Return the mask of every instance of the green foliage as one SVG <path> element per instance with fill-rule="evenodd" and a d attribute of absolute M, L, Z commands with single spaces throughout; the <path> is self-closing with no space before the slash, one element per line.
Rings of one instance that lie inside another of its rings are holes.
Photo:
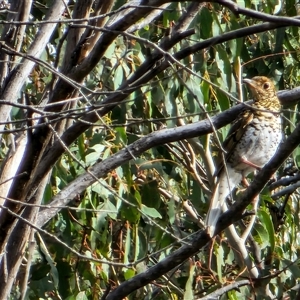
<path fill-rule="evenodd" d="M 208 136 L 189 141 L 184 140 L 154 147 L 110 171 L 80 194 L 47 224 L 45 229 L 66 244 L 69 248 L 43 235 L 35 250 L 28 283 L 27 299 L 100 299 L 109 287 L 115 288 L 167 257 L 189 240 L 198 229 L 196 222 L 184 208 L 187 200 L 201 218 L 205 218 L 209 203 L 212 185 L 209 181 L 214 171 L 208 168 L 210 160 L 215 158 L 214 149 L 218 146 L 217 137 Z M 192 53 L 178 64 L 172 64 L 146 83 L 130 92 L 123 86 L 156 51 L 146 40 L 158 45 L 168 36 L 191 3 L 181 2 L 172 4 L 152 22 L 135 31 L 133 35 L 120 34 L 108 47 L 94 70 L 82 82 L 86 88 L 99 92 L 97 100 L 106 100 L 112 91 L 119 91 L 128 95 L 125 101 L 116 105 L 78 138 L 58 161 L 52 171 L 52 176 L 44 192 L 43 204 L 48 205 L 53 197 L 79 176 L 89 171 L 91 166 L 103 161 L 140 138 L 165 127 L 171 128 L 205 119 L 233 106 L 245 91 L 239 91 L 237 81 L 240 76 L 252 77 L 258 74 L 273 77 L 279 89 L 296 87 L 300 79 L 299 28 L 290 26 L 230 39 L 222 43 L 215 40 L 204 48 Z M 271 292 L 278 299 L 287 294 L 293 299 L 300 274 L 299 253 L 299 196 L 297 192 L 286 195 L 285 222 L 279 226 L 275 226 L 274 216 L 270 212 L 270 203 L 280 210 L 285 199 L 281 197 L 274 203 L 267 189 L 261 194 L 263 199 L 251 237 L 246 243 L 250 258 L 255 261 L 252 241 L 257 245 L 264 265 L 260 270 L 265 278 Z M 196 299 L 246 275 L 244 265 L 237 265 L 234 250 L 228 240 L 217 239 L 210 253 L 200 252 L 185 263 L 130 295 L 127 299 Z M 188 26 L 196 31 L 192 36 L 177 43 L 167 52 L 173 55 L 188 46 L 260 23 L 257 19 L 235 14 L 219 4 L 206 2 Z M 23 89 L 33 104 L 38 104 L 44 93 L 49 92 L 54 79 L 48 67 L 36 64 Z M 40 60 L 53 65 L 57 54 L 62 67 L 66 42 L 61 39 L 68 25 L 60 24 Z M 237 1 L 239 6 L 273 14 L 278 1 Z M 299 119 L 297 106 L 283 112 L 285 133 L 290 135 Z M 221 299 L 238 299 L 250 297 L 253 292 L 252 285 L 228 291 Z M 41 7 L 35 7 L 31 15 L 33 20 L 42 20 L 51 1 L 41 1 Z M 284 16 L 296 16 L 295 1 L 288 1 L 278 14 Z M 25 53 L 37 32 L 34 26 L 27 26 L 24 47 Z M 3 136 L 0 158 L 5 157 L 10 143 L 8 136 Z M 85 90 L 86 96 L 75 104 L 77 110 L 84 111 L 89 95 Z M 298 168 L 300 158 L 298 148 L 291 159 L 291 167 Z M 10 113 L 13 120 L 23 119 L 20 109 L 16 108 Z M 221 128 L 217 136 L 222 142 L 227 134 L 227 128 Z M 279 170 L 278 176 L 283 177 L 289 173 L 286 165 Z M 166 54 L 154 63 L 161 64 L 168 58 Z M 124 1 L 115 1 L 114 9 L 120 8 Z M 56 51 L 61 41 L 63 46 L 60 53 Z M 17 282 L 13 291 L 18 292 Z M 259 293 L 256 299 L 263 299 Z M 75 254 L 80 253 L 85 259 Z"/>

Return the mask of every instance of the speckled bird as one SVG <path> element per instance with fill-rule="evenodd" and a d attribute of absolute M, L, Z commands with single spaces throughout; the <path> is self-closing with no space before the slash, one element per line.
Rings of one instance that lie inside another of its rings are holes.
<path fill-rule="evenodd" d="M 206 219 L 207 232 L 210 236 L 214 236 L 216 224 L 222 211 L 226 209 L 225 202 L 226 198 L 237 185 L 250 173 L 264 166 L 274 155 L 282 139 L 282 133 L 280 112 L 281 107 L 274 84 L 269 78 L 262 76 L 257 76 L 251 79 L 244 79 L 253 96 L 253 103 L 242 112 L 234 122 L 223 145 L 226 168 L 223 160 L 217 169 L 216 176 L 216 185 L 212 197 L 209 210 Z"/>

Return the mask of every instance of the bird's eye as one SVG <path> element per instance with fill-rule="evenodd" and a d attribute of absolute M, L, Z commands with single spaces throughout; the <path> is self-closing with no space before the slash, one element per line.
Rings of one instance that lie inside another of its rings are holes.
<path fill-rule="evenodd" d="M 263 89 L 266 90 L 270 87 L 270 84 L 267 82 L 263 84 Z"/>

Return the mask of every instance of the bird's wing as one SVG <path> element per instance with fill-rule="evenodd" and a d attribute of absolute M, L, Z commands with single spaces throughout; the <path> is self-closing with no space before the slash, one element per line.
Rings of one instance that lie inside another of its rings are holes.
<path fill-rule="evenodd" d="M 205 221 L 209 235 L 213 236 L 218 219 L 222 212 L 222 209 L 225 203 L 225 200 L 228 195 L 233 187 L 237 185 L 242 178 L 241 173 L 235 171 L 233 167 L 227 166 L 227 172 L 223 172 L 224 168 L 224 161 L 220 154 L 218 168 L 216 173 L 217 179 L 216 185 L 210 202 L 210 206 Z M 246 109 L 239 115 L 232 125 L 225 140 L 223 144 L 223 148 L 226 152 L 224 156 L 225 156 L 225 164 L 229 160 L 231 156 L 234 151 L 235 146 L 240 140 L 243 136 L 248 125 L 253 119 L 253 111 L 249 109 Z"/>
<path fill-rule="evenodd" d="M 235 145 L 237 144 L 244 134 L 246 130 L 247 126 L 253 119 L 253 111 L 248 108 L 241 112 L 237 118 L 232 124 L 227 136 L 222 145 L 223 149 L 227 152 L 225 154 L 224 152 L 225 161 L 224 163 L 223 157 L 224 156 L 220 155 L 219 154 L 217 165 L 215 176 L 219 177 L 220 174 L 224 168 L 224 164 L 229 160 L 231 156 L 234 151 Z"/>

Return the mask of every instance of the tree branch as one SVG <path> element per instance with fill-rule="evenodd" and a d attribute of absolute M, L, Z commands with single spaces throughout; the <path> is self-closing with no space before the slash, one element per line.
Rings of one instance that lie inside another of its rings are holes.
<path fill-rule="evenodd" d="M 216 226 L 216 234 L 218 234 L 230 225 L 242 218 L 243 211 L 251 202 L 253 198 L 257 196 L 267 183 L 269 179 L 298 145 L 300 140 L 300 123 L 283 144 L 281 144 L 277 152 L 270 162 L 264 166 L 247 189 L 242 195 L 239 201 L 234 204 L 226 213 L 222 214 Z M 109 294 L 106 300 L 120 300 L 139 288 L 155 280 L 180 264 L 188 258 L 196 254 L 201 248 L 205 246 L 210 239 L 208 235 L 205 231 L 201 230 L 196 233 L 189 246 L 184 245 L 166 258 L 147 270 L 147 271 L 137 275 L 129 280 L 124 282 Z"/>
<path fill-rule="evenodd" d="M 93 173 L 97 178 L 103 177 L 109 172 L 126 162 L 140 155 L 147 150 L 156 146 L 172 142 L 204 135 L 213 132 L 213 128 L 218 129 L 232 122 L 241 111 L 244 105 L 240 104 L 211 118 L 212 123 L 207 119 L 202 121 L 171 129 L 165 129 L 150 133 L 150 134 L 138 140 L 122 150 L 90 168 L 89 171 Z M 73 181 L 54 197 L 51 202 L 53 206 L 63 206 L 70 202 L 75 196 L 85 190 L 90 185 L 95 182 L 95 178 L 88 173 L 84 173 Z M 43 174 L 41 170 L 44 170 L 53 163 L 52 159 L 58 154 L 54 151 L 62 151 L 60 147 L 64 148 L 58 140 L 41 162 L 37 171 L 37 177 L 42 178 Z M 56 208 L 54 209 L 48 209 L 41 211 L 39 215 L 38 223 L 41 227 L 52 218 L 60 210 Z M 284 92 L 279 93 L 279 97 L 283 99 L 285 103 L 289 103 L 287 95 L 288 92 L 284 91 Z M 296 93 L 292 93 L 292 101 L 295 101 L 296 97 Z M 72 127 L 74 131 L 74 126 Z"/>

